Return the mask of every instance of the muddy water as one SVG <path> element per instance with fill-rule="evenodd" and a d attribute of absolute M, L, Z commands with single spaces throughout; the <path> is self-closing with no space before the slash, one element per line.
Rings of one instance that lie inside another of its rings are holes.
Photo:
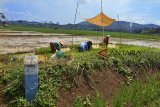
<path fill-rule="evenodd" d="M 111 36 L 110 41 L 110 43 L 114 43 L 115 44 L 119 43 L 131 45 L 135 45 L 148 47 L 155 48 L 160 48 L 160 41 L 152 40 L 144 40 L 132 39 L 118 38 L 112 38 Z M 92 39 L 96 40 L 96 37 L 89 37 Z M 99 37 L 99 40 L 103 40 L 103 38 L 101 37 Z"/>
<path fill-rule="evenodd" d="M 120 43 L 131 45 L 135 45 L 149 47 L 156 48 L 160 48 L 160 41 L 146 40 L 142 40 L 128 39 L 121 39 L 121 43 L 120 40 L 119 38 L 113 38 L 110 40 L 114 43 Z"/>
<path fill-rule="evenodd" d="M 50 42 L 53 41 L 60 41 L 66 44 L 70 44 L 72 40 L 72 35 L 62 34 L 45 33 L 27 32 L 23 32 L 19 31 L 15 32 L 9 31 L 2 31 L 4 32 L 0 32 L 0 54 L 12 53 L 19 52 L 27 52 L 34 51 L 35 48 L 46 47 L 48 47 Z M 74 38 L 74 43 L 80 43 L 80 42 L 89 40 L 89 38 L 86 38 L 81 36 L 77 36 L 75 37 Z M 94 39 L 93 42 L 95 42 Z"/>
<path fill-rule="evenodd" d="M 72 35 L 62 34 L 44 33 L 31 32 L 13 31 L 0 31 L 0 54 L 12 53 L 19 52 L 27 52 L 34 51 L 35 48 L 46 47 L 48 47 L 50 42 L 53 41 L 61 41 L 66 44 L 71 44 L 72 42 Z M 143 40 L 125 39 L 121 39 L 121 43 L 125 44 L 129 44 L 142 46 L 153 47 L 160 48 L 160 41 L 151 41 Z M 90 40 L 94 42 L 94 43 L 99 42 L 102 40 L 102 37 L 99 37 L 97 42 L 97 38 L 96 37 L 74 36 L 74 43 L 81 43 L 79 42 Z M 120 43 L 120 39 L 118 38 L 111 38 L 110 41 L 112 43 Z"/>
<path fill-rule="evenodd" d="M 65 42 L 65 44 L 73 43 L 70 41 L 72 40 L 70 36 L 66 37 L 57 37 L 59 36 L 55 37 L 56 36 L 52 37 L 46 37 L 38 36 L 34 37 L 36 36 L 32 37 L 22 37 L 18 36 L 20 37 L 16 36 L 18 37 L 0 37 L 0 53 L 7 53 L 14 52 L 12 53 L 19 51 L 32 51 L 36 48 L 43 47 L 48 47 L 50 42 L 53 41 L 61 41 Z M 79 42 L 89 40 L 86 38 L 80 37 L 76 37 L 75 39 L 74 37 L 74 42 L 79 43 Z"/>

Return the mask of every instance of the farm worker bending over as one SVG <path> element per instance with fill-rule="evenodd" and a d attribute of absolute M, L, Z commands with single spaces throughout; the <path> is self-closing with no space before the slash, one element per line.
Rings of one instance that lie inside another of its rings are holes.
<path fill-rule="evenodd" d="M 55 50 L 61 50 L 61 48 L 63 45 L 59 42 L 50 42 L 50 44 L 51 52 L 54 53 L 57 51 Z"/>
<path fill-rule="evenodd" d="M 80 43 L 80 44 L 78 48 L 79 51 L 89 51 L 92 47 L 92 42 L 90 41 L 86 41 L 88 42 L 84 42 Z"/>
<path fill-rule="evenodd" d="M 51 52 L 54 53 L 51 57 L 51 59 L 58 58 L 60 58 L 64 56 L 64 52 L 62 50 L 61 52 L 61 48 L 63 45 L 59 42 L 50 42 L 50 44 Z"/>
<path fill-rule="evenodd" d="M 57 58 L 60 58 L 64 56 L 64 52 L 60 50 L 57 50 L 56 53 L 55 53 Z"/>
<path fill-rule="evenodd" d="M 109 43 L 109 41 L 110 35 L 107 35 L 103 40 L 104 43 L 107 47 Z"/>
<path fill-rule="evenodd" d="M 51 60 L 57 59 L 58 58 L 62 58 L 64 56 L 64 52 L 60 50 L 56 50 L 56 53 L 51 56 Z"/>

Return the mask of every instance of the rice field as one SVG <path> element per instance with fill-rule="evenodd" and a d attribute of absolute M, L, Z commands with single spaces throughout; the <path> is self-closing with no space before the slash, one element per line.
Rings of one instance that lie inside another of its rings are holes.
<path fill-rule="evenodd" d="M 67 34 L 79 35 L 86 36 L 97 36 L 97 34 L 100 36 L 102 36 L 102 32 L 101 31 L 99 32 L 95 31 L 81 30 L 76 30 L 60 29 L 44 28 L 36 28 L 32 27 L 16 26 L 14 25 L 6 28 L 1 26 L 0 28 L 3 29 L 9 29 L 21 31 L 33 31 L 47 33 L 58 33 L 62 34 L 60 33 Z M 121 38 L 119 37 L 124 38 L 136 39 L 147 40 L 160 40 L 160 35 L 155 35 L 139 34 L 134 33 L 118 32 L 111 32 L 107 31 L 105 32 L 106 36 L 108 34 L 112 36 L 112 37 Z"/>
<path fill-rule="evenodd" d="M 73 42 L 74 44 L 78 44 L 83 41 L 87 41 L 89 40 L 93 42 L 94 43 L 98 43 L 102 42 L 103 38 L 103 36 L 98 36 L 98 39 L 96 36 L 92 36 L 80 35 L 82 36 L 69 34 L 50 33 L 46 33 L 31 31 L 22 31 L 4 30 L 0 30 L 0 54 L 18 53 L 20 53 L 33 52 L 35 48 L 37 48 L 48 47 L 50 42 L 57 41 L 63 42 L 66 45 L 70 45 L 72 42 L 72 36 L 74 41 Z M 117 38 L 111 37 L 110 39 L 110 43 L 116 44 L 119 43 L 131 45 L 136 45 L 150 47 L 156 48 L 160 48 L 160 42 L 155 40 L 141 40 L 133 39 Z"/>
<path fill-rule="evenodd" d="M 119 38 L 110 38 L 110 43 L 106 54 L 108 58 L 103 57 L 97 53 L 107 48 L 100 41 L 104 38 L 100 35 L 97 42 L 96 32 L 92 31 L 76 31 L 60 29 L 55 30 L 51 29 L 24 27 L 15 26 L 5 30 L 1 30 L 0 35 L 0 50 L 1 54 L 0 59 L 0 106 L 5 107 L 69 107 L 140 107 L 144 106 L 149 107 L 160 107 L 159 96 L 159 89 L 160 53 L 159 37 L 154 38 L 148 35 L 112 32 L 106 32 L 115 37 L 119 37 L 119 34 L 122 34 L 121 43 Z M 25 55 L 37 55 L 39 59 L 38 80 L 39 78 L 38 87 L 38 91 L 33 102 L 32 103 L 26 100 L 24 94 L 24 61 L 23 59 Z M 52 54 L 48 43 L 52 41 L 63 41 L 66 47 L 61 49 L 65 52 L 65 57 L 55 60 L 50 60 Z M 77 48 L 79 43 L 88 40 L 94 41 L 93 48 L 91 51 L 83 52 L 78 52 Z M 74 35 L 74 46 L 71 45 L 72 35 Z M 157 39 L 155 40 L 136 40 L 138 39 Z M 16 61 L 11 59 L 16 58 Z M 131 39 L 125 39 L 127 38 L 133 38 Z"/>

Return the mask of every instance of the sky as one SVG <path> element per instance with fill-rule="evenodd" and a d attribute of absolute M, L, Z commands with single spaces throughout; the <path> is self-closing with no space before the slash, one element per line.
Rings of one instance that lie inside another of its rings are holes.
<path fill-rule="evenodd" d="M 77 1 L 79 1 L 80 2 L 78 10 L 77 18 L 76 23 L 78 23 L 85 20 L 81 16 L 89 18 L 93 17 L 98 14 L 101 10 L 101 0 L 4 0 L 0 0 L 0 12 L 4 13 L 8 20 L 26 20 L 30 21 L 47 22 L 51 21 L 54 23 L 60 22 L 58 23 L 63 24 L 73 23 L 76 9 L 76 5 Z M 151 23 L 160 25 L 160 0 L 103 0 L 103 12 L 108 16 L 117 20 L 117 13 L 119 16 L 120 21 L 125 21 L 134 22 L 142 24 L 151 24 Z"/>

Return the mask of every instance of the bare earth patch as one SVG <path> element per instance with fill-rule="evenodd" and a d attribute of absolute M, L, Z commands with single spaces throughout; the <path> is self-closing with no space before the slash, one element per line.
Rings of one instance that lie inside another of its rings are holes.
<path fill-rule="evenodd" d="M 124 80 L 123 76 L 122 76 L 119 74 L 115 72 L 111 71 L 97 71 L 97 73 L 91 76 L 93 77 L 90 77 L 91 81 L 91 85 L 94 89 L 89 88 L 89 87 L 84 80 L 85 79 L 80 78 L 76 81 L 79 81 L 77 82 L 78 86 L 76 89 L 76 87 L 71 90 L 71 92 L 68 92 L 63 89 L 64 88 L 60 89 L 59 93 L 60 97 L 59 99 L 58 106 L 56 107 L 66 107 L 66 106 L 71 104 L 72 103 L 73 103 L 74 98 L 76 98 L 78 96 L 84 96 L 88 94 L 96 94 L 97 90 L 101 95 L 103 95 L 104 98 L 106 98 L 106 100 L 110 100 L 113 95 L 114 91 L 121 86 L 121 82 Z"/>

